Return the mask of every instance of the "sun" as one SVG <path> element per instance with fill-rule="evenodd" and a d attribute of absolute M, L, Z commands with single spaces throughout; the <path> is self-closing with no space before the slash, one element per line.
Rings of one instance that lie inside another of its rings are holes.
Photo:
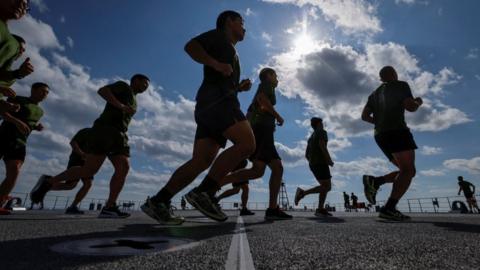
<path fill-rule="evenodd" d="M 294 52 L 299 55 L 304 55 L 309 53 L 315 50 L 316 44 L 313 38 L 307 33 L 302 33 L 294 39 Z"/>

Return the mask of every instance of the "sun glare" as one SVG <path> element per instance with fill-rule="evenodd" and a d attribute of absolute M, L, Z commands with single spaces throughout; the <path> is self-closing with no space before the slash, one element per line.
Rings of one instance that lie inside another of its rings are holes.
<path fill-rule="evenodd" d="M 301 34 L 295 38 L 294 43 L 294 50 L 297 54 L 302 55 L 307 54 L 315 49 L 315 42 L 313 38 L 309 35 L 307 33 L 303 33 Z"/>

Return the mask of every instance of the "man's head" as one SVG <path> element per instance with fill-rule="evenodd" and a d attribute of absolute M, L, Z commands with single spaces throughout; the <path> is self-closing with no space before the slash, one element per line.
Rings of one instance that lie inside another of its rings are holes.
<path fill-rule="evenodd" d="M 13 34 L 11 35 L 15 38 L 19 45 L 19 52 L 15 58 L 16 59 L 20 58 L 22 56 L 26 49 L 26 41 L 21 37 L 17 35 Z"/>
<path fill-rule="evenodd" d="M 457 178 L 459 182 L 462 182 L 463 181 L 463 177 L 462 176 L 458 176 L 458 178 Z"/>
<path fill-rule="evenodd" d="M 311 126 L 314 130 L 318 128 L 323 128 L 323 120 L 320 118 L 316 117 L 312 117 L 310 121 L 311 122 Z"/>
<path fill-rule="evenodd" d="M 217 30 L 219 30 L 226 31 L 226 30 L 231 32 L 235 41 L 241 41 L 244 39 L 245 33 L 246 31 L 244 27 L 244 23 L 243 19 L 239 13 L 231 10 L 228 10 L 223 12 L 219 15 L 217 19 L 216 26 Z"/>
<path fill-rule="evenodd" d="M 136 74 L 134 75 L 133 75 L 130 81 L 130 84 L 135 93 L 142 93 L 146 91 L 149 85 L 150 80 L 146 75 L 140 74 Z"/>
<path fill-rule="evenodd" d="M 1 0 L 0 3 L 0 20 L 8 21 L 9 20 L 17 20 L 23 17 L 27 12 L 29 8 L 29 1 L 27 0 Z"/>
<path fill-rule="evenodd" d="M 384 82 L 398 81 L 398 76 L 396 70 L 391 66 L 386 66 L 382 68 L 379 73 L 381 81 Z"/>
<path fill-rule="evenodd" d="M 277 87 L 278 85 L 278 80 L 277 75 L 274 69 L 270 68 L 267 67 L 262 69 L 259 74 L 259 78 L 262 83 L 270 83 L 273 87 Z"/>
<path fill-rule="evenodd" d="M 44 100 L 47 96 L 49 92 L 49 86 L 46 84 L 42 82 L 37 82 L 33 84 L 31 88 L 31 97 L 30 97 L 34 102 L 38 103 Z"/>

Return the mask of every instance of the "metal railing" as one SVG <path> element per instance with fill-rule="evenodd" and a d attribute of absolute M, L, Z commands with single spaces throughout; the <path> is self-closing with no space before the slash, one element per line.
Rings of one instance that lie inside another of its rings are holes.
<path fill-rule="evenodd" d="M 397 206 L 400 211 L 412 213 L 445 213 L 451 211 L 453 201 L 460 201 L 468 205 L 463 196 L 450 196 L 446 197 L 436 197 L 416 198 L 402 199 Z M 56 210 L 65 210 L 71 203 L 74 199 L 68 196 L 54 195 L 47 195 L 44 200 L 43 205 L 43 209 Z M 79 204 L 79 208 L 98 211 L 105 205 L 105 199 L 91 198 L 86 198 Z M 363 208 L 355 209 L 352 208 L 346 209 L 343 203 L 325 203 L 337 211 L 375 211 L 375 208 L 383 205 L 386 201 L 378 201 L 376 206 L 371 206 L 367 209 Z M 144 201 L 134 200 L 120 200 L 116 203 L 125 210 L 135 211 L 139 210 Z M 288 210 L 303 211 L 312 211 L 316 209 L 318 203 L 303 203 L 293 207 L 292 205 L 288 206 Z M 22 198 L 22 206 L 28 209 L 32 206 L 28 193 L 13 192 L 10 196 Z M 248 202 L 247 207 L 252 210 L 265 210 L 269 206 L 268 202 Z M 238 209 L 242 205 L 238 202 L 220 202 L 221 209 L 230 210 Z M 172 205 L 174 209 L 181 210 L 181 201 L 173 201 Z M 33 209 L 37 209 L 40 207 L 36 204 Z M 186 209 L 193 209 L 188 204 Z M 480 199 L 480 195 L 476 195 L 477 200 Z M 129 205 L 131 207 L 124 207 Z"/>

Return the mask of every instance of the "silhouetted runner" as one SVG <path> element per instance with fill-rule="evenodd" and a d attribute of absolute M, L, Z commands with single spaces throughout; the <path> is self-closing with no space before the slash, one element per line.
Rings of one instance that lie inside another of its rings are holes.
<path fill-rule="evenodd" d="M 328 193 L 331 189 L 331 175 L 329 166 L 333 166 L 334 164 L 332 160 L 327 147 L 328 139 L 327 133 L 324 129 L 323 120 L 320 118 L 314 117 L 310 120 L 313 131 L 314 130 L 310 137 L 309 137 L 305 155 L 309 163 L 309 167 L 311 171 L 320 185 L 306 190 L 299 188 L 297 188 L 294 201 L 297 206 L 299 201 L 305 197 L 306 195 L 319 193 L 319 198 L 318 207 L 315 212 L 315 216 L 331 216 L 331 215 L 324 206 L 325 201 Z"/>
<path fill-rule="evenodd" d="M 343 193 L 344 203 L 344 207 L 346 211 L 350 211 L 351 207 L 350 202 L 350 198 L 348 194 L 344 191 Z"/>
<path fill-rule="evenodd" d="M 362 120 L 371 123 L 375 125 L 375 140 L 377 144 L 386 156 L 399 170 L 379 177 L 364 175 L 363 180 L 365 195 L 368 201 L 372 204 L 376 203 L 376 194 L 379 187 L 387 182 L 393 182 L 393 186 L 391 194 L 386 204 L 381 208 L 379 216 L 381 218 L 399 221 L 411 219 L 396 209 L 396 205 L 408 189 L 412 180 L 416 173 L 415 162 L 415 150 L 417 146 L 411 133 L 405 121 L 405 110 L 415 112 L 423 103 L 422 98 L 414 98 L 407 82 L 397 80 L 398 76 L 394 68 L 390 66 L 384 66 L 380 72 L 380 78 L 383 83 L 369 96 L 368 101 L 362 112 Z"/>
<path fill-rule="evenodd" d="M 147 76 L 140 74 L 135 74 L 130 80 L 130 84 L 122 81 L 118 81 L 114 83 L 103 87 L 99 89 L 98 94 L 107 102 L 101 115 L 96 119 L 92 128 L 88 133 L 87 152 L 84 165 L 72 167 L 61 173 L 53 177 L 45 176 L 41 177 L 31 193 L 31 200 L 36 203 L 42 201 L 46 194 L 51 188 L 59 183 L 75 181 L 79 179 L 92 177 L 99 171 L 105 160 L 108 156 L 115 170 L 110 182 L 110 193 L 105 205 L 99 215 L 100 218 L 125 218 L 131 215 L 120 211 L 116 203 L 116 201 L 124 185 L 130 166 L 129 160 L 130 154 L 130 148 L 128 142 L 128 137 L 126 133 L 131 120 L 137 109 L 137 105 L 136 96 L 146 91 L 150 82 Z"/>
<path fill-rule="evenodd" d="M 6 177 L 0 185 L 0 214 L 10 214 L 8 210 L 2 208 L 4 203 L 8 198 L 8 196 L 13 189 L 15 185 L 26 156 L 26 150 L 27 140 L 32 131 L 43 131 L 43 125 L 39 122 L 44 113 L 42 109 L 39 105 L 47 96 L 49 92 L 49 86 L 44 83 L 34 83 L 31 88 L 31 93 L 29 97 L 19 96 L 7 99 L 9 103 L 18 105 L 20 109 L 16 112 L 6 112 L 2 113 L 3 120 L 0 126 L 0 158 L 2 158 L 5 164 L 6 173 Z"/>
<path fill-rule="evenodd" d="M 197 126 L 193 150 L 192 158 L 175 171 L 165 186 L 154 196 L 142 205 L 142 210 L 151 217 L 164 224 L 180 224 L 184 221 L 183 217 L 175 216 L 170 208 L 170 202 L 173 197 L 191 183 L 201 173 L 210 168 L 209 172 L 202 182 L 199 187 L 189 192 L 185 197 L 190 204 L 207 216 L 218 221 L 225 221 L 227 217 L 215 202 L 214 195 L 220 188 L 219 182 L 241 162 L 250 156 L 255 149 L 255 141 L 252 130 L 240 108 L 237 92 L 251 89 L 251 82 L 247 80 L 240 81 L 240 63 L 235 47 L 237 43 L 243 40 L 245 35 L 244 22 L 240 14 L 229 10 L 221 13 L 217 18 L 216 29 L 203 33 L 189 41 L 184 49 L 193 60 L 203 65 L 203 81 L 196 95 L 195 119 Z M 233 145 L 224 151 L 217 157 L 219 150 L 225 147 L 227 140 L 233 141 Z"/>
<path fill-rule="evenodd" d="M 458 181 L 459 189 L 458 194 L 459 196 L 462 190 L 463 192 L 469 207 L 470 211 L 470 213 L 473 213 L 473 208 L 476 208 L 478 214 L 479 212 L 480 214 L 480 210 L 477 204 L 477 202 L 475 196 L 475 186 L 471 183 L 467 181 L 464 180 L 462 176 L 458 176 Z"/>

